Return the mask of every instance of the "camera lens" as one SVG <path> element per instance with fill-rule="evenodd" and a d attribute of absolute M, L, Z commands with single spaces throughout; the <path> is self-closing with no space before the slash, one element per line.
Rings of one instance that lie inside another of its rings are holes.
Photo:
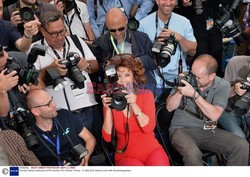
<path fill-rule="evenodd" d="M 121 111 L 125 109 L 127 105 L 127 101 L 124 94 L 119 92 L 121 91 L 119 90 L 115 92 L 112 97 L 111 106 L 115 109 L 119 111 Z M 117 93 L 118 92 L 120 93 Z"/>

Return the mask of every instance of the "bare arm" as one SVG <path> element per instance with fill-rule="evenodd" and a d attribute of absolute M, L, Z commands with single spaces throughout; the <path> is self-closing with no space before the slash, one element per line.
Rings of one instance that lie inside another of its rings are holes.
<path fill-rule="evenodd" d="M 80 132 L 79 137 L 84 140 L 85 144 L 86 143 L 85 147 L 88 151 L 87 157 L 86 155 L 84 159 L 84 164 L 80 164 L 83 165 L 87 166 L 91 155 L 93 153 L 96 143 L 96 141 L 93 135 L 89 132 L 87 128 L 84 127 L 82 131 Z"/>
<path fill-rule="evenodd" d="M 182 94 L 181 93 L 177 91 L 174 95 L 169 95 L 167 99 L 166 100 L 166 109 L 170 112 L 171 112 L 178 108 L 180 104 L 182 98 Z"/>
<path fill-rule="evenodd" d="M 105 94 L 101 96 L 102 100 L 103 100 L 103 104 L 105 108 L 105 112 L 106 112 L 104 116 L 103 129 L 107 134 L 111 134 L 112 133 L 113 123 L 113 116 L 110 108 L 109 107 L 111 104 L 111 98 L 106 96 Z"/>

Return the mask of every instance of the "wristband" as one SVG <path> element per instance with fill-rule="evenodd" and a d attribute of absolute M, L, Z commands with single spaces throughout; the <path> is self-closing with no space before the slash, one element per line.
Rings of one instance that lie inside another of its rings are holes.
<path fill-rule="evenodd" d="M 28 37 L 24 32 L 24 37 L 27 39 L 32 39 L 32 36 Z"/>

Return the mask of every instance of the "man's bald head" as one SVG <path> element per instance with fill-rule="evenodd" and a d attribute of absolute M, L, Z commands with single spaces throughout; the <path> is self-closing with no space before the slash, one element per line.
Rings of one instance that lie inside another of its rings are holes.
<path fill-rule="evenodd" d="M 106 15 L 106 26 L 109 27 L 109 26 L 114 24 L 115 23 L 120 23 L 122 22 L 127 23 L 127 18 L 122 10 L 118 8 L 113 8 L 109 10 Z"/>
<path fill-rule="evenodd" d="M 36 89 L 29 91 L 28 95 L 26 97 L 26 103 L 28 107 L 28 109 L 31 109 L 36 106 L 39 105 L 43 104 L 44 102 L 43 103 L 44 98 L 48 97 L 49 95 L 45 90 L 39 89 Z"/>
<path fill-rule="evenodd" d="M 218 68 L 218 64 L 216 60 L 213 56 L 207 54 L 203 54 L 196 58 L 193 64 L 192 68 L 195 67 L 193 68 L 198 68 L 202 69 L 202 68 L 204 69 L 206 73 L 210 75 L 211 74 L 216 73 L 216 72 Z"/>

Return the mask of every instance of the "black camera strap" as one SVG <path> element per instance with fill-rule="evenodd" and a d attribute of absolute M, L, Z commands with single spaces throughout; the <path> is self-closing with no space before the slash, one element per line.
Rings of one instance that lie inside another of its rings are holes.
<path fill-rule="evenodd" d="M 75 14 L 77 15 L 80 21 L 84 31 L 86 35 L 86 39 L 84 40 L 90 40 L 89 36 L 85 27 L 83 23 L 82 19 L 80 15 L 80 9 L 78 8 L 76 3 L 75 0 L 73 0 L 74 5 L 74 9 L 75 11 L 73 15 L 72 13 L 72 16 L 70 20 L 69 19 L 68 14 L 64 14 L 67 16 L 66 17 L 65 21 L 69 28 L 70 34 L 73 35 L 73 33 L 71 29 L 71 25 L 72 25 Z"/>
<path fill-rule="evenodd" d="M 114 148 L 117 153 L 121 154 L 125 152 L 128 146 L 129 138 L 130 137 L 129 132 L 129 125 L 128 121 L 129 107 L 130 107 L 128 103 L 127 108 L 127 113 L 125 127 L 125 131 L 126 143 L 123 148 L 119 149 L 116 148 L 116 143 L 117 145 L 116 140 L 117 142 L 116 135 L 116 134 L 114 126 L 114 122 L 115 120 L 113 112 L 111 110 L 113 117 L 113 124 L 111 134 L 111 144 L 112 144 Z"/>
<path fill-rule="evenodd" d="M 158 28 L 159 24 L 157 11 L 156 13 L 155 23 L 156 29 L 155 37 L 154 41 L 156 41 L 158 36 L 157 35 Z M 164 28 L 167 29 L 169 28 L 169 24 L 171 19 L 172 13 L 169 18 L 167 23 L 165 25 L 164 23 Z"/>

